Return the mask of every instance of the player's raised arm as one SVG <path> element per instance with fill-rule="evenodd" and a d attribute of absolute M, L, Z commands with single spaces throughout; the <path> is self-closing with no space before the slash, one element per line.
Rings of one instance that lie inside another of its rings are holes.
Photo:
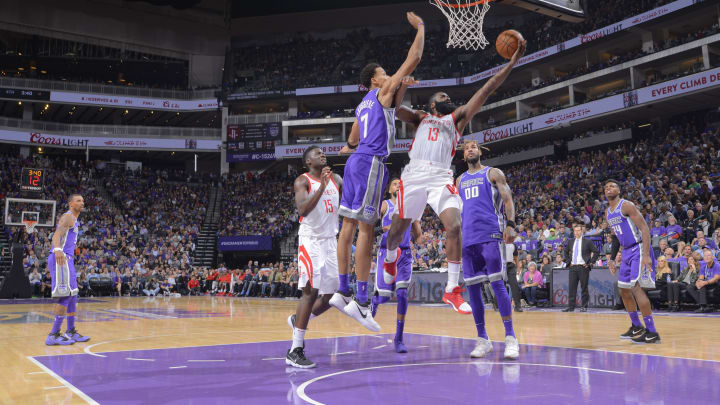
<path fill-rule="evenodd" d="M 330 181 L 332 174 L 330 167 L 324 167 L 320 179 L 320 187 L 316 192 L 311 195 L 309 193 L 309 183 L 306 177 L 302 175 L 297 178 L 294 183 L 295 201 L 299 216 L 306 216 L 310 214 L 320 200 L 327 185 Z"/>
<path fill-rule="evenodd" d="M 415 69 L 421 60 L 424 48 L 424 39 L 425 33 L 423 20 L 413 12 L 408 12 L 407 15 L 408 22 L 417 30 L 416 36 L 405 60 L 396 73 L 392 75 L 389 79 L 385 81 L 378 95 L 379 101 L 388 108 L 393 100 L 393 95 L 404 77 L 410 75 Z"/>
<path fill-rule="evenodd" d="M 507 64 L 494 76 L 487 81 L 471 98 L 468 103 L 460 107 L 454 112 L 454 116 L 458 130 L 461 134 L 467 125 L 480 110 L 490 95 L 497 90 L 508 77 L 512 69 L 521 57 L 523 56 L 526 49 L 527 41 L 523 39 L 518 41 L 518 49 Z"/>
<path fill-rule="evenodd" d="M 406 90 L 410 86 L 419 83 L 411 76 L 406 76 L 402 81 L 400 86 L 396 92 L 394 102 L 396 114 L 396 118 L 407 123 L 411 123 L 417 126 L 427 113 L 423 111 L 415 110 L 406 106 L 402 105 Z"/>
<path fill-rule="evenodd" d="M 388 209 L 388 205 L 386 201 L 383 201 L 381 204 L 380 214 L 380 218 L 383 218 L 385 215 Z M 382 232 L 384 233 L 389 231 L 390 227 L 390 225 L 388 225 L 382 227 Z"/>

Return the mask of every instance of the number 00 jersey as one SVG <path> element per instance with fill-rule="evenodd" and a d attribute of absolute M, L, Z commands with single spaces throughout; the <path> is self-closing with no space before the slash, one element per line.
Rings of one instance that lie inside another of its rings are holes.
<path fill-rule="evenodd" d="M 466 172 L 459 177 L 459 194 L 463 201 L 462 214 L 462 223 L 463 247 L 479 243 L 484 243 L 501 240 L 506 226 L 504 204 L 496 187 L 488 177 L 488 173 L 493 168 L 485 166 L 479 171 L 474 173 Z"/>
<path fill-rule="evenodd" d="M 339 190 L 332 177 L 330 183 L 326 186 L 322 196 L 310 214 L 304 217 L 300 217 L 300 225 L 298 235 L 305 236 L 322 238 L 327 237 L 334 237 L 338 234 L 339 220 L 339 203 L 340 197 Z M 320 180 L 314 178 L 307 173 L 303 174 L 307 179 L 309 184 L 308 194 L 311 195 L 318 191 L 321 185 Z"/>
<path fill-rule="evenodd" d="M 421 121 L 416 131 L 410 150 L 408 154 L 411 161 L 426 161 L 443 168 L 449 168 L 456 151 L 456 147 L 461 137 L 460 133 L 456 128 L 453 115 L 437 116 L 428 114 Z"/>

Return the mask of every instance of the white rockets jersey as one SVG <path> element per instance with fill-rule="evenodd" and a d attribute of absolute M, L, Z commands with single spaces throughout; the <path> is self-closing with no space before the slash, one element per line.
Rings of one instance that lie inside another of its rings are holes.
<path fill-rule="evenodd" d="M 443 168 L 449 168 L 456 151 L 456 147 L 461 137 L 461 135 L 455 125 L 453 115 L 437 116 L 428 114 L 421 121 L 416 131 L 409 153 L 410 161 L 427 161 L 432 162 Z"/>
<path fill-rule="evenodd" d="M 320 237 L 334 237 L 337 235 L 339 226 L 339 207 L 340 197 L 339 190 L 333 178 L 325 188 L 323 195 L 309 215 L 300 218 L 299 236 Z M 320 181 L 307 173 L 303 174 L 307 179 L 309 183 L 308 195 L 312 195 L 319 190 L 321 185 Z"/>

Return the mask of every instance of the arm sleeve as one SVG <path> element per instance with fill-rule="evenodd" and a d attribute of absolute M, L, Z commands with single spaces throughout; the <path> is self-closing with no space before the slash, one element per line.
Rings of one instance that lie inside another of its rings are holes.
<path fill-rule="evenodd" d="M 610 260 L 615 260 L 615 259 L 620 248 L 620 244 L 618 239 L 614 234 L 612 237 L 612 245 L 610 253 Z"/>

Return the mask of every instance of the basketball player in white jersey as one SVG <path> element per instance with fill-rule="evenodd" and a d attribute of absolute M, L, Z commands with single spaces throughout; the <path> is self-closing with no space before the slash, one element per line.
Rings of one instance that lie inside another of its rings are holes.
<path fill-rule="evenodd" d="M 322 150 L 316 146 L 311 146 L 304 152 L 303 159 L 309 170 L 294 181 L 295 202 L 300 217 L 298 262 L 299 276 L 298 286 L 303 292 L 295 314 L 287 319 L 293 330 L 292 346 L 286 356 L 286 364 L 298 368 L 314 368 L 316 364 L 307 359 L 304 353 L 304 336 L 310 319 L 321 314 L 330 308 L 329 301 L 333 294 L 337 291 L 339 282 L 337 254 L 337 237 L 339 225 L 339 207 L 342 184 L 342 178 L 326 166 L 327 160 Z"/>
<path fill-rule="evenodd" d="M 472 312 L 470 307 L 462 298 L 458 283 L 461 264 L 461 200 L 456 189 L 451 164 L 464 129 L 481 108 L 489 96 L 506 80 L 517 61 L 523 56 L 527 42 L 520 39 L 518 49 L 507 64 L 481 88 L 474 94 L 468 103 L 459 107 L 451 103 L 450 97 L 445 92 L 439 92 L 432 95 L 428 104 L 431 114 L 401 105 L 406 88 L 414 82 L 407 80 L 403 81 L 396 95 L 396 115 L 398 119 L 412 124 L 417 128 L 409 153 L 410 163 L 403 169 L 398 202 L 387 239 L 387 255 L 384 262 L 383 277 L 388 284 L 395 279 L 397 254 L 397 249 L 406 230 L 414 220 L 420 219 L 426 205 L 430 205 L 433 210 L 439 217 L 447 234 L 446 247 L 448 262 L 448 280 L 443 300 L 459 313 L 468 314 Z"/>

